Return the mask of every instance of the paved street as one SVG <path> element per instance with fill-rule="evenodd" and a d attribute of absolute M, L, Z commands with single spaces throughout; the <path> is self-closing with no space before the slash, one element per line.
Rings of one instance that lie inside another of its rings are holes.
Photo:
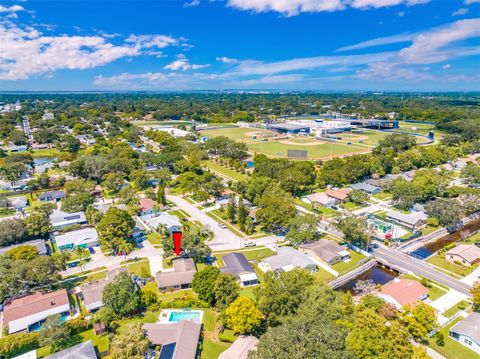
<path fill-rule="evenodd" d="M 463 294 L 470 296 L 470 285 L 466 284 L 434 269 L 430 266 L 421 261 L 396 250 L 379 247 L 374 252 L 375 257 L 382 259 L 392 264 L 400 267 L 441 284 L 453 289 Z"/>

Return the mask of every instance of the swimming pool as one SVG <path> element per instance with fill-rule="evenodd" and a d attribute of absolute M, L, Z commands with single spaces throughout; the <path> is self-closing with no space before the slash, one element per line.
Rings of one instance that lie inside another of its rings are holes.
<path fill-rule="evenodd" d="M 202 323 L 203 315 L 203 311 L 199 310 L 162 310 L 160 314 L 159 321 L 161 323 L 175 323 L 184 320 L 192 321 L 198 323 Z"/>

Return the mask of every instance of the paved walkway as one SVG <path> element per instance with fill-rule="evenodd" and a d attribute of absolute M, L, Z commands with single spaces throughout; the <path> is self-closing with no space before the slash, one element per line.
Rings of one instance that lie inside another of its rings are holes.
<path fill-rule="evenodd" d="M 430 306 L 431 306 L 440 312 L 443 312 L 448 309 L 452 307 L 463 300 L 467 299 L 469 297 L 468 296 L 457 291 L 452 289 L 450 289 L 446 294 L 437 299 L 431 303 L 430 302 Z"/>
<path fill-rule="evenodd" d="M 460 281 L 465 283 L 469 285 L 473 285 L 476 281 L 480 279 L 480 267 L 478 267 L 471 273 L 462 279 Z"/>

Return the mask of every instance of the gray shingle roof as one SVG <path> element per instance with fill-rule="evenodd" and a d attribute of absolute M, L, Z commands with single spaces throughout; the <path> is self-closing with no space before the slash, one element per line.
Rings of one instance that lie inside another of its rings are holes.
<path fill-rule="evenodd" d="M 480 313 L 472 312 L 465 318 L 453 326 L 450 331 L 467 336 L 473 339 L 476 343 L 480 345 Z"/>
<path fill-rule="evenodd" d="M 97 359 L 97 355 L 94 347 L 91 340 L 77 345 L 72 347 L 56 353 L 45 357 L 45 359 Z"/>
<path fill-rule="evenodd" d="M 237 277 L 241 274 L 248 272 L 255 273 L 253 268 L 245 257 L 242 253 L 228 253 L 222 257 L 224 264 L 225 262 L 225 267 L 220 268 L 220 271 L 223 272 L 231 273 Z"/>

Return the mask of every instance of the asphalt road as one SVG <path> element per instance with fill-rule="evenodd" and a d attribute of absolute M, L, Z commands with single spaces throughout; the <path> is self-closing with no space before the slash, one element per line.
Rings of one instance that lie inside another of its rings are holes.
<path fill-rule="evenodd" d="M 394 249 L 388 249 L 380 247 L 374 250 L 374 256 L 382 259 L 392 264 L 402 268 L 446 286 L 466 295 L 471 296 L 470 291 L 470 286 L 467 284 L 453 278 L 435 269 L 421 261 Z"/>

